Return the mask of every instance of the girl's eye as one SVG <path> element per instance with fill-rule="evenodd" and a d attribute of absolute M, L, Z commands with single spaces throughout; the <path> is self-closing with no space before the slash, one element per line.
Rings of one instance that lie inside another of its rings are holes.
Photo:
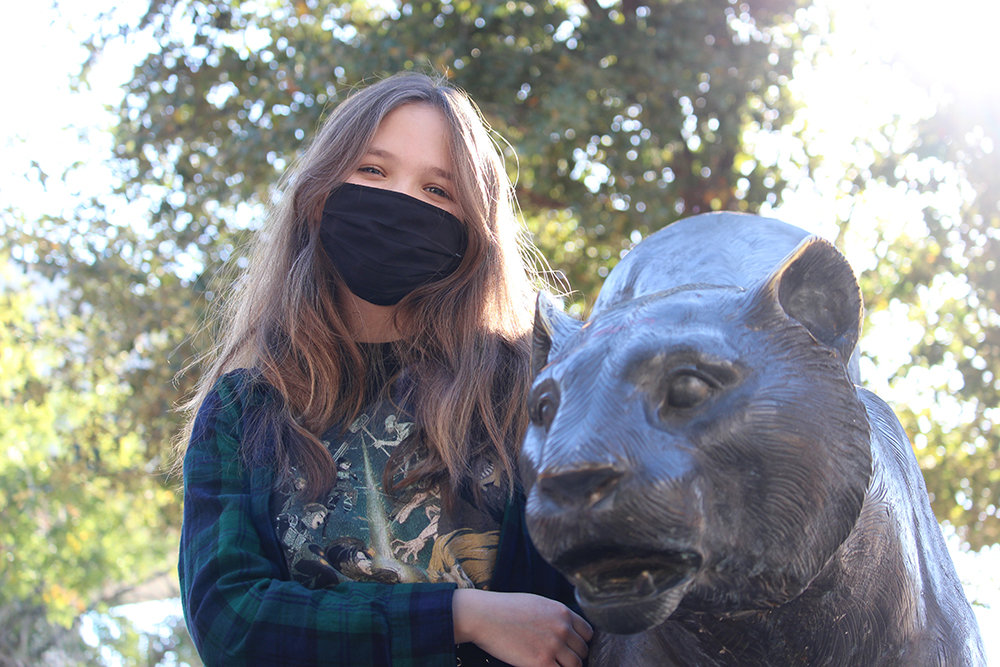
<path fill-rule="evenodd" d="M 358 172 L 363 172 L 381 176 L 385 174 L 378 168 L 373 166 L 362 166 L 358 168 Z"/>
<path fill-rule="evenodd" d="M 436 186 L 430 186 L 424 189 L 430 193 L 447 199 L 452 200 L 450 194 L 441 188 Z"/>

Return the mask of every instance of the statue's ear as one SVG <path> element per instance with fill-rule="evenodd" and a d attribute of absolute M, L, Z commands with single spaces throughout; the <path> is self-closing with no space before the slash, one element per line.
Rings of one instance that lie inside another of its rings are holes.
<path fill-rule="evenodd" d="M 860 337 L 863 309 L 860 287 L 849 263 L 833 244 L 819 237 L 812 236 L 804 240 L 781 264 L 762 285 L 755 299 L 760 303 L 769 302 L 776 304 L 785 314 L 805 327 L 818 342 L 835 350 L 846 367 L 852 380 L 858 384 L 858 361 L 855 349 Z"/>
<path fill-rule="evenodd" d="M 533 379 L 537 376 L 563 341 L 582 327 L 582 323 L 566 314 L 553 300 L 550 294 L 543 291 L 538 294 L 536 301 L 536 305 L 531 354 L 531 371 Z"/>

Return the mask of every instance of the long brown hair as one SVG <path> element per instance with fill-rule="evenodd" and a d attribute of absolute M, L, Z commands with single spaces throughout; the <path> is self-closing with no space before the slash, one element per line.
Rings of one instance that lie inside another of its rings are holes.
<path fill-rule="evenodd" d="M 450 277 L 412 292 L 396 306 L 395 322 L 403 337 L 394 347 L 402 366 L 414 381 L 411 405 L 423 459 L 404 482 L 448 481 L 440 488 L 447 501 L 472 478 L 472 462 L 485 455 L 499 468 L 513 490 L 517 451 L 526 423 L 525 401 L 529 382 L 527 335 L 530 328 L 537 256 L 516 219 L 513 192 L 502 158 L 477 108 L 464 92 L 422 74 L 405 73 L 393 76 L 354 93 L 337 107 L 279 185 L 276 201 L 252 248 L 248 269 L 226 298 L 218 339 L 194 397 L 187 405 L 191 419 L 217 380 L 228 371 L 245 367 L 260 375 L 280 397 L 272 419 L 278 428 L 247 435 L 242 445 L 245 460 L 255 460 L 267 449 L 282 480 L 292 462 L 306 479 L 309 496 L 320 496 L 335 480 L 334 461 L 318 436 L 335 424 L 349 425 L 363 407 L 366 373 L 364 358 L 350 334 L 336 295 L 345 288 L 318 241 L 322 208 L 329 193 L 343 182 L 367 151 L 384 116 L 404 103 L 432 104 L 446 119 L 457 198 L 467 226 L 468 248 L 458 269 Z"/>

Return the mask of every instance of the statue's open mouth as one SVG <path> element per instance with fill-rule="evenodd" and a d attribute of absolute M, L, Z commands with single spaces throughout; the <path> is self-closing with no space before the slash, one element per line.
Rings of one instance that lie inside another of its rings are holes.
<path fill-rule="evenodd" d="M 599 627 L 613 633 L 626 634 L 642 631 L 665 620 L 675 609 L 686 592 L 702 563 L 701 555 L 693 551 L 663 551 L 631 547 L 624 545 L 592 545 L 573 549 L 556 559 L 553 564 L 569 578 L 576 587 L 578 600 L 586 616 Z"/>
<path fill-rule="evenodd" d="M 617 605 L 630 601 L 634 602 L 658 596 L 675 587 L 691 577 L 700 567 L 702 559 L 698 553 L 691 551 L 658 551 L 619 546 L 606 546 L 577 548 L 563 555 L 555 562 L 555 566 L 571 579 L 581 596 L 594 606 Z"/>

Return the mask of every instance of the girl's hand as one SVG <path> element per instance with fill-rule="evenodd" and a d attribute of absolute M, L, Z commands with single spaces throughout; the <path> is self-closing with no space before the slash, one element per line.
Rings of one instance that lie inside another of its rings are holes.
<path fill-rule="evenodd" d="M 581 667 L 588 653 L 588 644 L 594 632 L 588 622 L 561 603 L 536 595 L 524 593 L 503 593 L 469 589 L 457 589 L 453 597 L 453 614 L 456 643 L 473 642 L 489 654 L 516 667 Z"/>

